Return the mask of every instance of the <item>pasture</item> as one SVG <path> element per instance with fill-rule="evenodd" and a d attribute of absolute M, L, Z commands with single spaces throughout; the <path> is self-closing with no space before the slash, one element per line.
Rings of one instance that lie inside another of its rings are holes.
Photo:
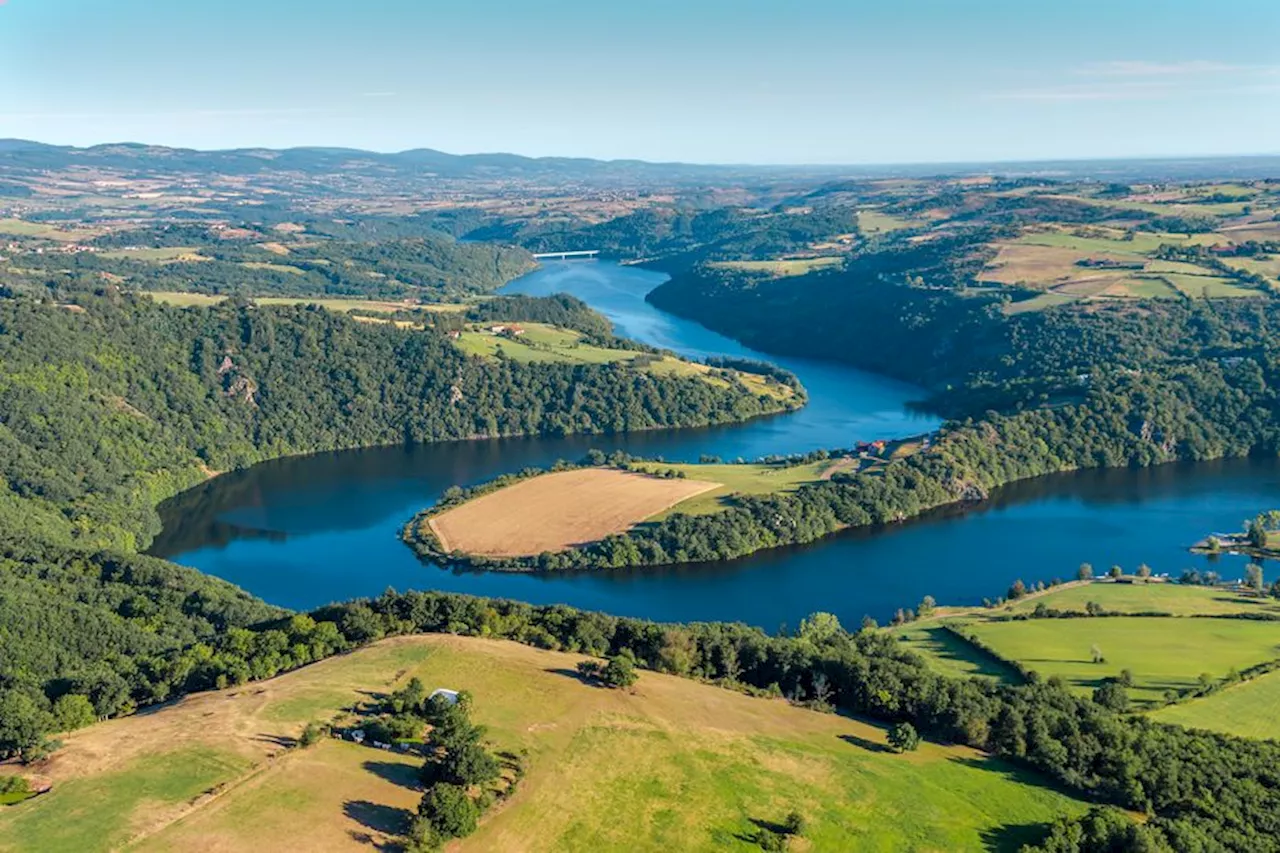
<path fill-rule="evenodd" d="M 1016 241 L 1020 244 L 1073 249 L 1087 254 L 1112 252 L 1127 255 L 1146 256 L 1164 244 L 1183 245 L 1214 245 L 1228 242 L 1222 234 L 1212 233 L 1185 235 L 1166 232 L 1132 231 L 1102 227 L 1052 228 L 1045 230 L 1030 230 L 1018 237 Z"/>
<path fill-rule="evenodd" d="M 1106 612 L 1135 614 L 1148 613 L 1164 613 L 1176 616 L 1206 616 L 1260 613 L 1280 615 L 1280 600 L 1247 596 L 1227 589 L 1167 582 L 1135 583 L 1117 583 L 1099 580 L 1092 583 L 1069 585 L 1035 596 L 1033 600 L 1020 601 L 1003 608 L 1001 612 L 1029 612 L 1039 605 L 1060 610 L 1084 613 L 1088 602 L 1100 604 Z"/>
<path fill-rule="evenodd" d="M 1205 697 L 1160 709 L 1152 713 L 1151 717 L 1157 721 L 1244 737 L 1262 739 L 1280 739 L 1280 672 L 1272 672 L 1227 688 Z"/>
<path fill-rule="evenodd" d="M 1272 255 L 1250 258 L 1224 258 L 1224 263 L 1232 267 L 1264 276 L 1274 282 L 1280 281 L 1280 256 Z"/>
<path fill-rule="evenodd" d="M 116 260 L 133 260 L 157 263 L 194 262 L 204 262 L 213 260 L 192 247 L 159 247 L 155 248 L 144 248 L 109 250 L 97 253 L 99 257 Z"/>
<path fill-rule="evenodd" d="M 19 237 L 29 237 L 69 243 L 90 239 L 103 233 L 103 229 L 98 229 L 80 226 L 74 227 L 61 227 L 50 223 L 26 221 L 21 219 L 0 217 L 0 235 Z"/>
<path fill-rule="evenodd" d="M 495 359 L 499 354 L 514 361 L 529 363 L 562 363 L 603 364 L 630 361 L 641 354 L 637 351 L 606 348 L 587 343 L 580 332 L 539 323 L 520 323 L 524 333 L 514 337 L 492 333 L 487 329 L 499 324 L 473 325 L 464 330 L 455 342 L 456 346 L 469 355 Z"/>
<path fill-rule="evenodd" d="M 1257 297 L 1262 295 L 1259 290 L 1242 285 L 1225 276 L 1209 275 L 1190 275 L 1175 273 L 1166 273 L 1159 277 L 1184 295 L 1192 298 L 1205 297 L 1211 298 L 1230 297 Z"/>
<path fill-rule="evenodd" d="M 1239 620 L 1147 617 L 1106 617 L 1066 619 L 1039 619 L 1005 622 L 975 622 L 964 626 L 1004 659 L 1017 661 L 1046 678 L 1060 675 L 1073 690 L 1087 695 L 1107 678 L 1118 676 L 1122 670 L 1130 670 L 1135 681 L 1129 696 L 1138 705 L 1161 702 L 1164 692 L 1195 687 L 1202 672 L 1217 680 L 1231 672 L 1280 658 L 1280 623 Z M 1093 663 L 1092 650 L 1096 645 L 1106 662 Z"/>
<path fill-rule="evenodd" d="M 658 474 L 669 469 L 680 472 L 691 481 L 711 482 L 712 488 L 690 497 L 654 516 L 650 520 L 659 520 L 675 513 L 700 515 L 718 512 L 731 505 L 733 495 L 756 495 L 795 491 L 802 485 L 820 480 L 824 470 L 835 463 L 826 460 L 817 462 L 795 465 L 757 463 L 737 464 L 673 464 L 653 462 L 636 462 L 631 466 L 636 470 Z"/>
<path fill-rule="evenodd" d="M 1227 237 L 1219 233 L 1185 235 L 1157 232 L 1129 231 L 1096 226 L 1072 228 L 1043 226 L 1028 230 L 1014 240 L 995 243 L 996 255 L 977 276 L 979 282 L 1043 290 L 1032 298 L 1006 304 L 1005 314 L 1023 313 L 1084 300 L 1250 297 L 1259 295 L 1257 290 L 1200 264 L 1156 259 L 1153 255 L 1161 245 L 1210 245 L 1228 243 Z M 1113 266 L 1096 266 L 1098 262 L 1110 262 Z"/>
<path fill-rule="evenodd" d="M 1046 787 L 1036 777 L 966 748 L 923 743 L 917 752 L 901 755 L 887 751 L 881 727 L 647 671 L 632 692 L 588 687 L 571 675 L 579 656 L 472 637 L 431 636 L 393 639 L 261 683 L 195 696 L 154 712 L 100 724 L 70 735 L 49 768 L 53 792 L 0 812 L 0 851 L 73 850 L 94 853 L 126 846 L 140 851 L 365 850 L 389 846 L 421 796 L 409 783 L 413 759 L 333 740 L 303 750 L 286 747 L 308 719 L 331 719 L 345 707 L 419 676 L 427 685 L 469 690 L 475 697 L 474 715 L 496 750 L 527 751 L 527 775 L 513 799 L 486 815 L 476 835 L 450 845 L 454 851 L 751 851 L 756 821 L 778 821 L 794 808 L 806 816 L 810 826 L 798 850 L 1017 850 L 1058 814 L 1081 814 L 1085 806 Z"/>
<path fill-rule="evenodd" d="M 906 219 L 871 209 L 866 209 L 858 211 L 857 218 L 859 230 L 865 234 L 875 234 L 886 233 L 916 227 L 918 224 Z"/>
<path fill-rule="evenodd" d="M 716 268 L 731 269 L 740 271 L 765 273 L 777 277 L 788 277 L 802 275 L 821 269 L 840 266 L 845 258 L 841 256 L 827 256 L 821 257 L 771 260 L 728 261 L 714 262 L 708 265 Z"/>
<path fill-rule="evenodd" d="M 295 265 L 269 262 L 241 262 L 239 265 L 247 269 L 279 272 L 298 276 L 302 276 L 306 274 L 305 270 Z"/>
<path fill-rule="evenodd" d="M 1094 252 L 1078 248 L 1059 246 L 1049 246 L 1033 243 L 1012 242 L 996 244 L 997 256 L 979 273 L 978 280 L 1007 284 L 1025 284 L 1031 286 L 1046 286 L 1074 281 L 1116 277 L 1117 271 L 1101 268 L 1080 266 L 1077 262 L 1087 259 L 1107 260 L 1119 263 L 1144 264 L 1146 259 L 1138 254 L 1113 250 Z"/>
<path fill-rule="evenodd" d="M 688 498 L 716 487 L 717 483 L 691 479 L 667 479 L 613 469 L 589 468 L 540 475 L 490 492 L 430 518 L 428 522 L 444 550 L 484 556 L 531 556 L 599 540 L 610 534 L 622 532 Z"/>
<path fill-rule="evenodd" d="M 357 311 L 388 314 L 400 311 L 463 311 L 468 306 L 443 304 L 435 305 L 421 305 L 413 303 L 376 300 L 308 297 L 250 297 L 257 305 L 317 305 L 328 310 L 342 312 Z M 139 291 L 139 293 L 166 304 L 182 307 L 205 307 L 218 304 L 226 300 L 228 296 L 174 291 Z"/>
<path fill-rule="evenodd" d="M 935 671 L 951 677 L 962 678 L 974 676 L 981 677 L 1004 683 L 1018 683 L 1022 680 L 1013 668 L 951 632 L 935 621 L 922 621 L 888 629 L 904 646 L 924 658 Z"/>
<path fill-rule="evenodd" d="M 745 386 L 751 393 L 785 401 L 795 397 L 795 390 L 769 377 L 743 371 L 719 369 L 667 355 L 655 355 L 634 350 L 603 347 L 587 342 L 584 335 L 577 331 L 539 323 L 519 323 L 524 333 L 517 336 L 493 333 L 490 328 L 507 323 L 470 324 L 453 343 L 466 354 L 489 359 L 503 358 L 526 363 L 599 364 L 618 364 L 639 362 L 637 368 L 654 375 L 698 378 L 713 385 L 726 388 L 736 384 Z"/>

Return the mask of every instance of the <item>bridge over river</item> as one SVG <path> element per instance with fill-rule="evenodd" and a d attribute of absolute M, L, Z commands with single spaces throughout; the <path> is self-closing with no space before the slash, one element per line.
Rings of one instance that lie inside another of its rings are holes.
<path fill-rule="evenodd" d="M 579 258 L 594 258 L 598 256 L 600 250 L 579 250 L 575 251 L 552 252 L 540 253 L 534 253 L 532 257 L 536 260 L 552 259 L 565 260 Z"/>

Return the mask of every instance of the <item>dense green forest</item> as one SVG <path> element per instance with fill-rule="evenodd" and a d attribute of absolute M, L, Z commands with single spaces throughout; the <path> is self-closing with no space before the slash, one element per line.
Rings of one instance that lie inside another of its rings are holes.
<path fill-rule="evenodd" d="M 159 500 L 216 472 L 284 454 L 349 447 L 536 433 L 618 432 L 659 427 L 707 425 L 777 410 L 779 403 L 689 377 L 659 377 L 621 365 L 526 364 L 508 360 L 488 361 L 464 356 L 441 332 L 362 323 L 316 307 L 259 307 L 232 301 L 211 309 L 173 309 L 139 296 L 85 296 L 69 307 L 24 298 L 0 300 L 0 519 L 7 529 L 33 531 L 54 541 L 135 549 L 144 546 L 159 526 L 153 507 Z"/>
<path fill-rule="evenodd" d="M 516 231 L 479 232 L 479 236 L 516 240 L 533 252 L 598 249 L 606 256 L 628 258 L 668 258 L 682 255 L 681 265 L 693 260 L 762 259 L 807 248 L 811 242 L 857 231 L 856 210 L 846 206 L 829 206 L 806 212 L 765 211 L 731 208 L 700 210 L 652 208 L 592 225 L 558 229 L 529 227 Z"/>
<path fill-rule="evenodd" d="M 0 288 L 26 293 L 73 293 L 111 281 L 133 290 L 188 291 L 218 295 L 353 297 L 442 302 L 490 292 L 533 268 L 532 256 L 522 248 L 486 243 L 460 243 L 440 231 L 425 230 L 417 236 L 360 240 L 272 235 L 241 228 L 245 236 L 225 237 L 229 230 L 212 230 L 206 224 L 169 224 L 108 233 L 91 241 L 89 250 L 70 254 L 22 252 L 8 265 L 0 265 Z M 157 254 L 156 249 L 173 249 L 172 255 Z M 271 242 L 288 237 L 289 246 Z"/>

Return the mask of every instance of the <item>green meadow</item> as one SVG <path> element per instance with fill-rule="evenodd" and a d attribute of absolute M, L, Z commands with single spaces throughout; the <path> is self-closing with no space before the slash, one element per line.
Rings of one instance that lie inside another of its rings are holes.
<path fill-rule="evenodd" d="M 1266 661 L 1280 659 L 1280 623 L 1227 619 L 1147 617 L 1099 617 L 995 622 L 975 622 L 964 627 L 1004 659 L 1016 661 L 1045 677 L 1059 676 L 1075 691 L 1088 694 L 1106 680 L 1128 669 L 1134 680 L 1129 696 L 1137 705 L 1161 703 L 1166 690 L 1178 691 L 1196 687 L 1201 673 L 1217 679 Z M 1092 653 L 1095 646 L 1106 660 L 1094 664 Z"/>

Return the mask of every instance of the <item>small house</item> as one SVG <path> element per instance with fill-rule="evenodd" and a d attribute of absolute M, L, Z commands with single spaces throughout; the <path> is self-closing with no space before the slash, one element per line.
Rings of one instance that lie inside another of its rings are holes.
<path fill-rule="evenodd" d="M 438 696 L 442 697 L 451 705 L 456 705 L 459 698 L 459 692 L 453 690 L 440 688 L 433 691 L 428 697 L 428 701 L 434 700 Z"/>

